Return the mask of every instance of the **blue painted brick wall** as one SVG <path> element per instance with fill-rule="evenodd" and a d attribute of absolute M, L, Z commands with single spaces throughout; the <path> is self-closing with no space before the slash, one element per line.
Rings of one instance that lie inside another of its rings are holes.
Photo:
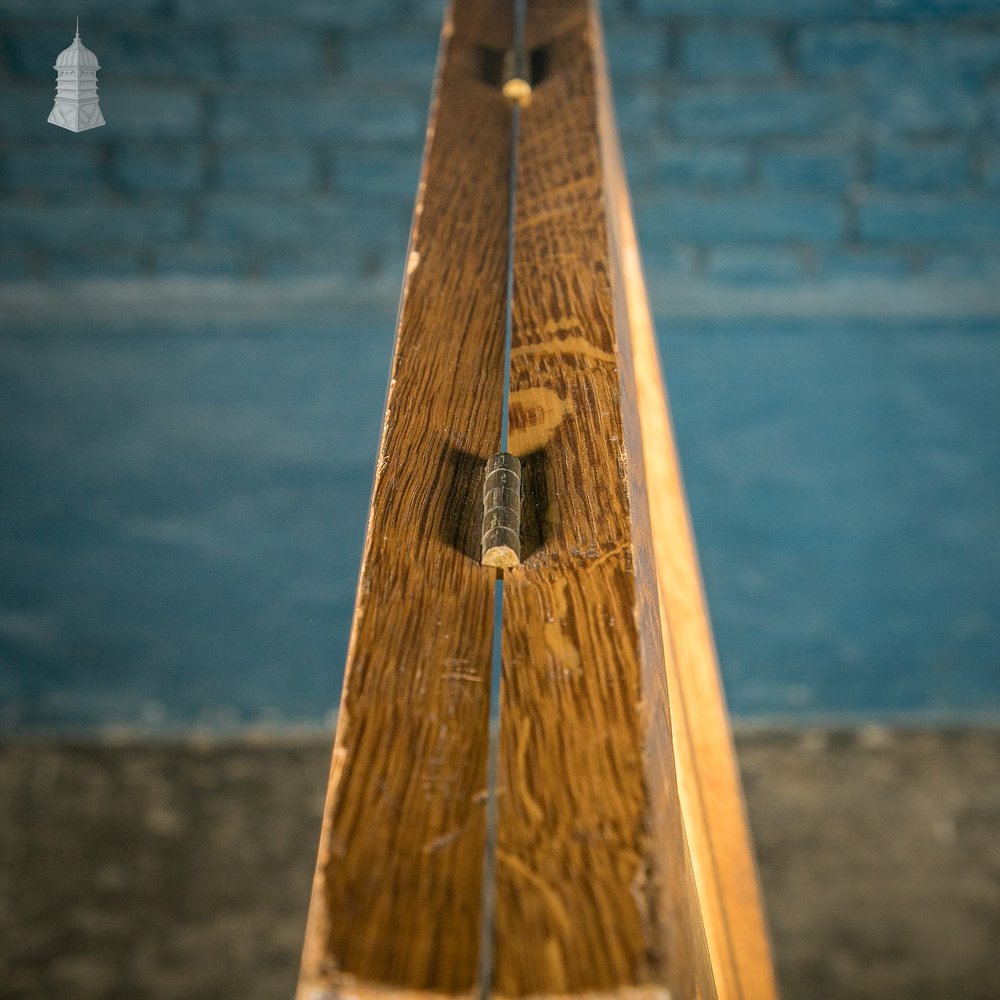
<path fill-rule="evenodd" d="M 216 185 L 222 189 L 267 192 L 306 192 L 315 190 L 320 186 L 322 151 L 297 144 L 264 143 L 259 141 L 242 144 L 234 143 L 221 144 L 217 147 L 215 157 Z"/>
<path fill-rule="evenodd" d="M 679 70 L 684 78 L 694 81 L 733 78 L 773 77 L 779 75 L 784 67 L 776 33 L 758 30 L 693 27 L 681 33 L 680 40 Z"/>
<path fill-rule="evenodd" d="M 204 152 L 199 146 L 192 144 L 152 144 L 134 143 L 114 151 L 112 172 L 115 183 L 125 194 L 140 194 L 146 192 L 162 192 L 173 193 L 202 191 L 204 184 Z"/>
<path fill-rule="evenodd" d="M 256 0 L 237 5 L 230 0 L 100 0 L 83 9 L 83 37 L 102 59 L 101 91 L 108 127 L 75 137 L 45 123 L 53 88 L 52 60 L 71 38 L 71 4 L 0 0 L 0 218 L 10 221 L 0 232 L 7 277 L 30 275 L 71 277 L 72 265 L 62 251 L 61 201 L 83 193 L 93 200 L 95 256 L 141 261 L 141 273 L 203 273 L 207 261 L 230 261 L 236 277 L 268 272 L 294 276 L 294 259 L 309 261 L 308 247 L 289 257 L 289 245 L 323 230 L 333 242 L 353 239 L 357 205 L 378 202 L 377 215 L 392 219 L 385 234 L 366 233 L 367 277 L 398 274 L 402 254 L 399 217 L 413 200 L 437 41 L 438 1 Z M 711 263 L 716 247 L 779 247 L 845 260 L 896 249 L 910 276 L 919 276 L 940 249 L 970 240 L 979 256 L 1000 254 L 1000 237 L 995 228 L 1000 177 L 1000 5 L 984 0 L 942 3 L 916 0 L 627 0 L 605 4 L 606 31 L 621 129 L 650 266 L 671 270 L 679 248 L 695 249 L 694 274 L 720 282 L 732 267 Z M 160 199 L 166 215 L 143 226 L 150 199 Z M 822 281 L 824 268 L 802 270 L 801 281 Z M 354 278 L 359 268 L 343 256 L 335 265 Z M 75 208 L 67 225 L 79 226 L 89 210 Z M 33 247 L 29 267 L 18 245 L 23 239 Z M 253 245 L 234 258 L 231 244 L 243 240 Z M 103 205 L 117 210 L 97 221 Z"/>
<path fill-rule="evenodd" d="M 895 141 L 874 147 L 872 162 L 872 181 L 874 185 L 892 190 L 925 189 L 956 189 L 970 186 L 970 163 L 973 153 L 969 143 L 956 140 L 933 141 L 921 143 Z"/>
<path fill-rule="evenodd" d="M 443 0 L 0 0 L 0 725 L 315 720 L 334 704 L 354 591 L 395 308 L 424 135 Z M 603 0 L 617 114 L 727 688 L 735 713 L 790 716 L 1000 713 L 1000 535 L 996 532 L 1000 445 L 1000 2 L 996 0 Z M 77 13 L 84 42 L 98 54 L 105 127 L 75 136 L 48 124 L 56 54 L 70 42 Z M 286 303 L 283 316 L 217 321 L 172 317 L 175 291 L 221 289 L 237 304 L 262 292 Z M 166 296 L 157 320 L 85 315 L 107 287 L 114 278 L 121 297 Z M 343 305 L 306 317 L 311 289 L 331 287 Z M 37 323 L 26 301 L 55 317 Z"/>

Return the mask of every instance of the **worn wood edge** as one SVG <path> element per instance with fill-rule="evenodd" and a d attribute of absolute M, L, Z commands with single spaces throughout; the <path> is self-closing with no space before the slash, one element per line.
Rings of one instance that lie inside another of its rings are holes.
<path fill-rule="evenodd" d="M 639 385 L 642 358 L 635 357 L 626 263 L 629 247 L 634 247 L 635 234 L 612 102 L 609 76 L 598 5 L 592 0 L 590 4 L 597 87 L 596 97 L 615 315 L 619 334 L 619 369 L 629 462 L 635 469 L 629 476 L 633 522 L 643 549 L 634 551 L 636 571 L 647 574 L 642 673 L 646 734 L 645 767 L 658 844 L 654 859 L 662 871 L 659 892 L 664 934 L 676 935 L 682 926 L 690 941 L 691 967 L 685 972 L 684 995 L 703 1000 L 718 997 L 716 978 L 684 814 L 676 747 L 674 695 L 667 681 L 673 657 L 669 630 L 662 614 L 662 553 L 658 545 L 650 501 L 648 460 Z M 673 856 L 664 835 L 671 821 L 679 822 L 680 857 Z"/>
<path fill-rule="evenodd" d="M 767 926 L 726 705 L 700 581 L 687 511 L 677 470 L 677 458 L 662 391 L 658 385 L 659 362 L 650 326 L 647 345 L 636 342 L 638 377 L 647 464 L 647 474 L 660 580 L 660 611 L 670 648 L 666 660 L 678 785 L 689 848 L 720 998 L 764 1000 L 778 996 Z M 659 418 L 649 412 L 659 394 L 661 407 Z M 671 543 L 680 551 L 669 559 Z"/>
<path fill-rule="evenodd" d="M 317 996 L 317 991 L 327 988 L 323 983 L 329 979 L 329 971 L 324 969 L 325 941 L 328 937 L 329 925 L 324 904 L 327 866 L 330 853 L 331 817 L 331 806 L 336 794 L 347 753 L 343 743 L 348 727 L 343 700 L 339 712 L 324 807 L 317 859 L 312 885 L 298 982 L 296 990 L 296 1000 L 303 1000 Z"/>
<path fill-rule="evenodd" d="M 614 211 L 635 381 L 658 585 L 677 779 L 686 838 L 719 1000 L 767 1000 L 778 997 L 769 937 L 726 705 L 712 635 L 654 332 L 619 142 L 612 127 L 605 134 L 615 187 L 610 193 L 609 211 Z M 605 74 L 602 100 L 610 117 L 611 98 Z"/>

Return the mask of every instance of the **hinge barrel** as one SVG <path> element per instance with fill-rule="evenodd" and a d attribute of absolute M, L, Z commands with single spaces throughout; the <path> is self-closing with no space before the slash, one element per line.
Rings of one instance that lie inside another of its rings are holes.
<path fill-rule="evenodd" d="M 504 56 L 502 79 L 502 91 L 505 97 L 512 102 L 522 107 L 527 107 L 530 102 L 532 93 L 531 72 L 531 59 L 528 50 L 523 46 L 518 45 L 508 50 Z"/>
<path fill-rule="evenodd" d="M 507 452 L 501 452 L 490 457 L 487 462 L 483 490 L 484 511 L 482 541 L 482 565 L 500 568 L 510 568 L 520 563 L 521 477 L 521 463 L 517 457 Z"/>

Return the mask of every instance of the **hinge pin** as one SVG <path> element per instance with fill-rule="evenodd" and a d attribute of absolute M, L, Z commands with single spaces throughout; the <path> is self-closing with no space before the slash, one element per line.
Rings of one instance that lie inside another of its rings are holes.
<path fill-rule="evenodd" d="M 482 565 L 505 569 L 518 565 L 520 560 L 521 478 L 521 463 L 517 457 L 507 452 L 501 452 L 490 457 L 487 462 L 483 491 L 484 511 L 482 542 Z"/>
<path fill-rule="evenodd" d="M 516 46 L 505 53 L 503 65 L 502 86 L 502 93 L 511 102 L 521 107 L 526 107 L 530 104 L 532 95 L 531 72 L 531 60 L 527 49 L 522 46 Z"/>

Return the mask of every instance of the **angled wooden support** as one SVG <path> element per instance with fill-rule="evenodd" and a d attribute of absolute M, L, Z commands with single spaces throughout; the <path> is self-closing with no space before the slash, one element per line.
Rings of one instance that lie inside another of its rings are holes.
<path fill-rule="evenodd" d="M 522 113 L 517 171 L 509 450 L 521 460 L 521 563 L 504 571 L 496 841 L 487 838 L 486 806 L 493 570 L 481 565 L 483 466 L 497 450 L 501 402 L 510 108 L 488 66 L 511 40 L 511 10 L 489 0 L 457 0 L 445 28 L 413 232 L 300 981 L 300 1000 L 352 996 L 576 996 L 769 1000 L 776 992 L 746 822 L 654 343 L 614 124 L 597 15 L 586 0 L 528 0 L 525 44 L 543 70 Z M 483 904 L 486 869 L 495 871 L 495 894 Z M 484 925 L 491 947 L 479 949 Z"/>

